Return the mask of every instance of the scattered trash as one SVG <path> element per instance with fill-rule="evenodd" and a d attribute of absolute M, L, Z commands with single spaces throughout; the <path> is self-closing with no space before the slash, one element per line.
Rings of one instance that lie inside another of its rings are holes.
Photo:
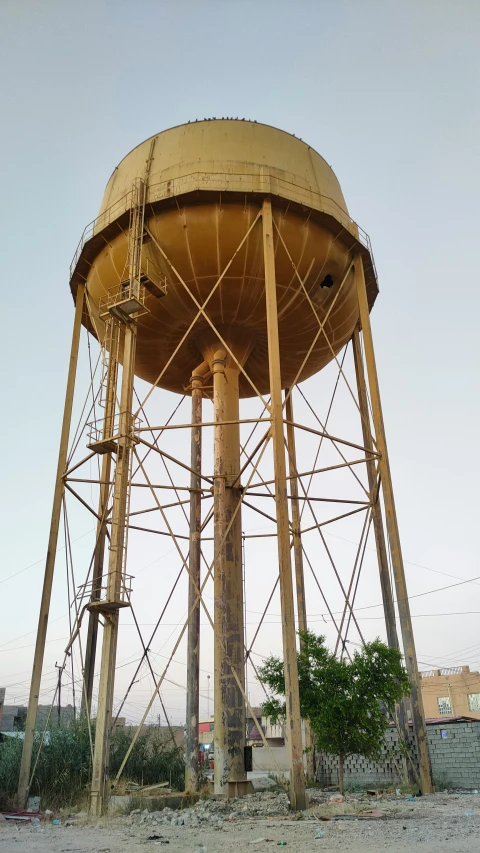
<path fill-rule="evenodd" d="M 36 828 L 38 828 L 40 824 L 40 820 L 37 816 L 36 818 L 32 818 L 31 822 L 33 827 Z"/>
<path fill-rule="evenodd" d="M 371 796 L 377 796 L 378 792 L 376 790 L 372 789 L 367 789 L 366 793 Z"/>
<path fill-rule="evenodd" d="M 61 825 L 61 821 L 59 819 L 55 819 L 53 820 L 52 821 L 52 825 L 57 826 Z"/>
<path fill-rule="evenodd" d="M 466 811 L 466 815 L 467 817 L 471 817 L 472 815 L 472 811 L 468 811 L 470 810 Z"/>
<path fill-rule="evenodd" d="M 358 815 L 354 814 L 355 815 L 336 815 L 331 817 L 332 822 L 333 821 L 343 821 L 354 820 L 358 820 L 360 819 Z"/>
<path fill-rule="evenodd" d="M 147 837 L 146 841 L 153 841 L 157 842 L 161 844 L 169 844 L 169 840 L 165 839 L 163 836 L 159 835 L 152 835 L 148 837 Z"/>
<path fill-rule="evenodd" d="M 345 797 L 343 795 L 339 794 L 335 794 L 331 796 L 330 796 L 328 800 L 329 803 L 342 803 L 345 801 Z"/>
<path fill-rule="evenodd" d="M 397 797 L 398 795 L 398 797 L 402 795 L 401 789 L 400 788 L 396 788 L 395 791 Z"/>
<path fill-rule="evenodd" d="M 40 797 L 36 796 L 33 796 L 28 798 L 27 803 L 27 810 L 31 812 L 38 812 L 40 808 Z"/>
<path fill-rule="evenodd" d="M 410 796 L 406 798 L 407 803 L 408 802 L 416 802 L 416 798 L 414 796 Z"/>
<path fill-rule="evenodd" d="M 319 828 L 316 829 L 315 839 L 320 839 L 324 837 L 325 837 L 325 832 L 323 829 Z"/>

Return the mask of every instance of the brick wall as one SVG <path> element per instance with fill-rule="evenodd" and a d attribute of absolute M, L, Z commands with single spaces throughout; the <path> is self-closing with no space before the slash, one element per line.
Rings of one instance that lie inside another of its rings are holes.
<path fill-rule="evenodd" d="M 433 776 L 439 788 L 450 785 L 460 788 L 473 788 L 480 789 L 480 721 L 455 721 L 428 724 L 427 729 Z M 345 763 L 345 783 L 369 786 L 386 787 L 397 784 L 401 781 L 402 761 L 398 747 L 398 735 L 395 728 L 390 728 L 387 732 L 380 762 L 372 762 L 360 756 L 350 756 Z M 326 785 L 338 783 L 338 759 L 322 753 L 318 755 L 318 779 L 321 784 Z M 414 745 L 413 752 L 415 762 L 417 762 L 416 749 Z"/>

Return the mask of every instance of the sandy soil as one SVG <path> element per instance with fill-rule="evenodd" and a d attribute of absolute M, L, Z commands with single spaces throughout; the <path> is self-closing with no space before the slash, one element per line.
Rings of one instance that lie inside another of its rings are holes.
<path fill-rule="evenodd" d="M 64 822 L 59 826 L 42 823 L 38 828 L 0 824 L 0 853 L 146 853 L 163 849 L 183 853 L 236 853 L 247 851 L 263 853 L 276 850 L 280 842 L 285 842 L 291 853 L 303 853 L 333 851 L 352 851 L 360 853 L 398 853 L 410 849 L 418 853 L 480 853 L 480 795 L 456 795 L 437 794 L 409 803 L 405 800 L 374 804 L 387 814 L 385 819 L 367 821 L 353 820 L 315 820 L 316 809 L 311 809 L 299 820 L 275 817 L 264 819 L 249 818 L 226 821 L 219 827 L 203 826 L 196 828 L 185 826 L 148 826 L 132 825 L 132 818 L 113 818 L 98 824 L 83 822 L 68 826 Z M 324 834 L 322 838 L 315 839 L 318 826 Z M 161 837 L 154 840 L 148 840 L 152 835 Z"/>

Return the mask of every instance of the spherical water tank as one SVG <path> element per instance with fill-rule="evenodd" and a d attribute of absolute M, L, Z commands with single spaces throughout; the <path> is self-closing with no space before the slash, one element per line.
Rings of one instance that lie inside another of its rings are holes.
<path fill-rule="evenodd" d="M 161 300 L 147 292 L 146 301 L 148 312 L 138 319 L 136 375 L 154 384 L 199 311 L 190 294 L 203 305 L 227 264 L 235 257 L 205 310 L 228 344 L 246 340 L 249 353 L 244 367 L 260 394 L 269 390 L 262 231 L 259 219 L 241 247 L 237 250 L 268 196 L 272 200 L 282 387 L 304 379 L 323 368 L 334 356 L 323 334 L 318 335 L 319 327 L 334 303 L 324 327 L 335 354 L 348 341 L 359 318 L 351 262 L 356 251 L 363 255 L 370 307 L 378 291 L 367 241 L 349 216 L 337 177 L 318 153 L 295 136 L 269 126 L 242 120 L 214 119 L 185 124 L 165 131 L 140 144 L 121 161 L 108 182 L 98 217 L 81 243 L 72 267 L 71 287 L 74 294 L 79 281 L 86 281 L 89 298 L 84 323 L 101 339 L 104 325 L 98 309 L 99 300 L 120 284 L 128 272 L 128 229 L 134 179 L 143 178 L 146 183 L 145 221 L 155 239 L 144 242 L 142 259 L 167 279 L 167 293 Z M 164 388 L 183 394 L 193 370 L 202 359 L 202 345 L 209 322 L 201 315 L 157 384 Z M 253 396 L 253 386 L 241 375 L 240 396 Z M 169 260 L 169 265 L 155 243 L 156 239 Z M 313 342 L 313 350 L 302 369 L 302 364 Z M 171 270 L 176 268 L 186 287 Z M 346 275 L 341 294 L 337 292 Z"/>

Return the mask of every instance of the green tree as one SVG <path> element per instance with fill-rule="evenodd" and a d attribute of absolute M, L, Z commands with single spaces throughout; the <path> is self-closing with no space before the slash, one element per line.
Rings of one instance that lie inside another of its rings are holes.
<path fill-rule="evenodd" d="M 347 756 L 357 754 L 374 760 L 380 757 L 388 719 L 393 719 L 394 704 L 410 693 L 410 683 L 399 652 L 388 647 L 378 639 L 364 645 L 360 651 L 356 651 L 351 661 L 337 659 L 325 646 L 325 637 L 308 632 L 300 632 L 301 648 L 298 657 L 300 703 L 302 717 L 309 721 L 318 749 L 339 757 L 339 786 L 342 793 L 344 788 L 344 763 Z M 274 721 L 285 717 L 285 703 L 278 698 L 285 696 L 284 664 L 280 658 L 271 655 L 260 670 L 260 679 L 273 693 L 263 706 L 263 713 Z"/>

